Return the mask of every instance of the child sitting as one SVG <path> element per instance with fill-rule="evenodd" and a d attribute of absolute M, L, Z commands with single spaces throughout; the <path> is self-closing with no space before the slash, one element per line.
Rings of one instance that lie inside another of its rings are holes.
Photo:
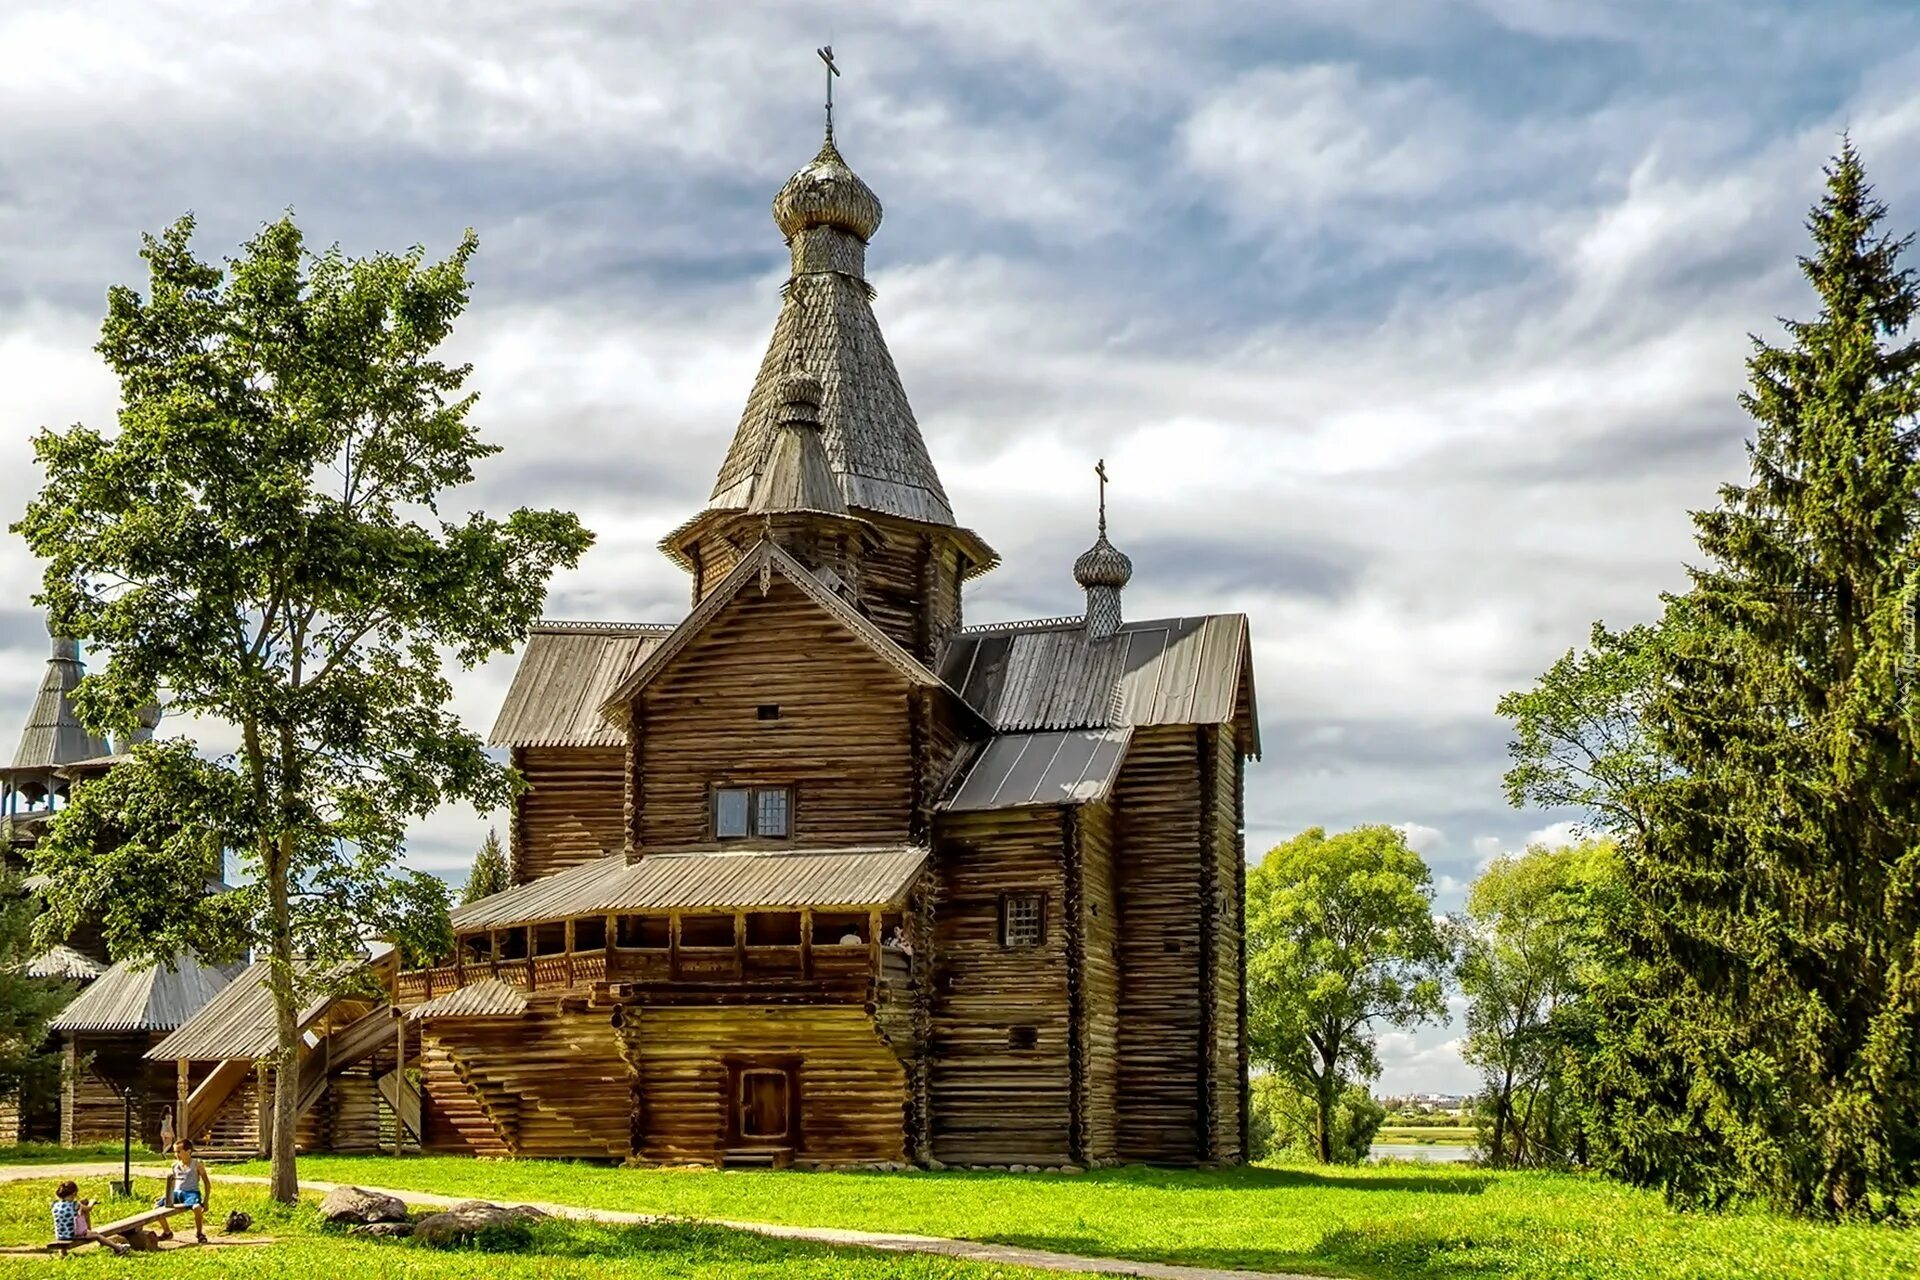
<path fill-rule="evenodd" d="M 168 1176 L 165 1203 L 193 1208 L 196 1238 L 199 1243 L 206 1243 L 205 1216 L 211 1191 L 210 1178 L 205 1166 L 195 1155 L 195 1145 L 190 1139 L 180 1138 L 174 1143 L 175 1159 Z M 160 1239 L 170 1239 L 173 1233 L 169 1225 L 162 1233 Z"/>
<path fill-rule="evenodd" d="M 117 1254 L 123 1255 L 129 1252 L 129 1247 L 99 1235 L 94 1231 L 90 1219 L 90 1211 L 95 1202 L 79 1200 L 77 1184 L 69 1179 L 56 1188 L 56 1199 L 51 1203 L 55 1243 L 74 1245 L 91 1241 L 104 1244 Z"/>

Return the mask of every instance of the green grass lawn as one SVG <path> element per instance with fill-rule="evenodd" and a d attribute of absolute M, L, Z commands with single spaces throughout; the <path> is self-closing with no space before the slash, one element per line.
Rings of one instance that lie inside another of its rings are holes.
<path fill-rule="evenodd" d="M 354 1280 L 469 1280 L 476 1275 L 513 1280 L 601 1277 L 700 1280 L 1044 1280 L 1045 1273 L 942 1259 L 776 1241 L 743 1233 L 702 1226 L 619 1227 L 554 1221 L 537 1225 L 531 1251 L 515 1254 L 439 1251 L 400 1242 L 358 1240 L 322 1228 L 310 1203 L 291 1211 L 267 1201 L 259 1188 L 215 1188 L 215 1219 L 238 1207 L 255 1216 L 253 1234 L 274 1236 L 273 1244 L 247 1249 L 191 1249 L 118 1258 L 93 1245 L 58 1263 L 42 1257 L 0 1257 L 0 1275 L 124 1276 L 136 1271 L 156 1276 L 261 1280 L 312 1280 L 317 1276 L 350 1277 Z M 49 1207 L 56 1179 L 0 1184 L 0 1245 L 43 1244 L 51 1235 Z M 101 1199 L 95 1218 L 102 1223 L 145 1206 L 160 1193 L 159 1181 L 136 1179 L 136 1198 L 115 1203 L 106 1200 L 105 1179 L 88 1179 L 82 1194 Z"/>
<path fill-rule="evenodd" d="M 1469 1280 L 1507 1276 L 1545 1280 L 1813 1280 L 1883 1280 L 1920 1275 L 1920 1233 L 1864 1226 L 1825 1227 L 1757 1213 L 1674 1214 L 1655 1196 L 1595 1178 L 1546 1174 L 1496 1174 L 1465 1167 L 1395 1164 L 1346 1169 L 1250 1168 L 1202 1172 L 1123 1169 L 1068 1176 L 962 1172 L 865 1174 L 634 1170 L 561 1162 L 482 1162 L 469 1159 L 312 1156 L 300 1161 L 304 1177 L 497 1199 L 530 1200 L 712 1219 L 851 1227 L 999 1241 L 1068 1252 L 1387 1280 Z"/>
<path fill-rule="evenodd" d="M 93 1163 L 121 1159 L 124 1150 L 121 1143 L 93 1144 L 70 1148 L 50 1143 L 28 1142 L 0 1148 L 0 1165 L 26 1164 Z M 132 1160 L 135 1164 L 159 1158 L 137 1142 L 132 1148 Z"/>

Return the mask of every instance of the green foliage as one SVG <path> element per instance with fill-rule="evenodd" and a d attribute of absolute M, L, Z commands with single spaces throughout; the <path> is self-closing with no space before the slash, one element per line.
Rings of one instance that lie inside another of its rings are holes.
<path fill-rule="evenodd" d="M 1319 1111 L 1317 1097 L 1288 1079 L 1267 1073 L 1250 1081 L 1251 1116 L 1249 1133 L 1252 1159 L 1264 1159 L 1290 1155 L 1318 1158 Z M 1386 1118 L 1385 1108 L 1362 1085 L 1348 1084 L 1337 1098 L 1332 1120 L 1329 1163 L 1353 1165 L 1368 1159 L 1373 1142 Z"/>
<path fill-rule="evenodd" d="M 407 822 L 454 798 L 491 810 L 510 796 L 510 775 L 449 710 L 443 655 L 467 667 L 518 643 L 537 614 L 551 572 L 575 564 L 591 539 L 570 513 L 518 510 L 502 522 L 477 514 L 442 520 L 438 505 L 492 452 L 469 421 L 468 369 L 435 356 L 467 302 L 471 234 L 447 260 L 427 263 L 420 250 L 351 260 L 337 248 L 313 255 L 289 216 L 265 227 L 222 267 L 194 257 L 189 217 L 145 242 L 149 292 L 114 287 L 98 349 L 122 384 L 117 430 L 42 431 L 34 443 L 46 484 L 15 528 L 47 563 L 42 598 L 54 629 L 111 654 L 75 691 L 75 710 L 94 731 L 127 733 L 150 702 L 233 728 L 239 747 L 206 759 L 188 741 L 146 745 L 97 784 L 81 787 L 34 855 L 52 881 L 44 936 L 56 936 L 97 910 L 116 955 L 152 960 L 188 947 L 219 960 L 256 944 L 271 962 L 283 1062 L 293 1063 L 303 974 L 334 972 L 376 931 L 423 955 L 447 946 L 446 891 L 434 877 L 397 869 Z M 292 1090 L 282 1090 L 275 1133 L 284 1195 L 292 1195 Z M 239 888 L 211 897 L 200 890 L 228 850 L 240 855 Z"/>
<path fill-rule="evenodd" d="M 1671 771 L 1671 763 L 1662 759 L 1645 722 L 1648 706 L 1655 695 L 1666 634 L 1664 626 L 1638 625 L 1616 633 L 1595 621 L 1585 652 L 1568 651 L 1541 675 L 1532 689 L 1507 693 L 1496 706 L 1497 713 L 1513 722 L 1515 738 L 1508 745 L 1514 763 L 1504 776 L 1505 794 L 1514 807 L 1578 808 L 1592 829 L 1621 836 L 1644 834 L 1646 790 Z"/>
<path fill-rule="evenodd" d="M 1535 847 L 1520 856 L 1505 856 L 1492 863 L 1470 887 L 1465 910 L 1455 921 L 1458 984 L 1471 1001 L 1461 1056 L 1482 1072 L 1484 1087 L 1475 1107 L 1483 1157 L 1495 1166 L 1558 1165 L 1585 1158 L 1584 1114 L 1568 1082 L 1589 1041 L 1586 1012 L 1579 1002 L 1597 975 L 1599 936 L 1620 912 L 1619 855 L 1613 840 L 1600 840 L 1561 850 Z"/>
<path fill-rule="evenodd" d="M 464 905 L 506 890 L 510 885 L 510 874 L 507 860 L 495 830 L 491 829 L 476 854 L 468 880 L 459 901 Z"/>
<path fill-rule="evenodd" d="M 1829 1217 L 1900 1212 L 1920 1179 L 1920 762 L 1920 730 L 1912 698 L 1913 608 L 1920 577 L 1915 515 L 1920 504 L 1920 345 L 1902 338 L 1920 302 L 1912 273 L 1897 264 L 1909 240 L 1890 237 L 1850 142 L 1828 169 L 1826 190 L 1807 223 L 1815 245 L 1801 265 L 1819 300 L 1814 319 L 1787 323 L 1787 347 L 1756 340 L 1744 404 L 1756 422 L 1749 483 L 1724 486 L 1717 507 L 1694 515 L 1704 563 L 1692 570 L 1690 591 L 1669 601 L 1668 638 L 1644 718 L 1671 773 L 1644 790 L 1645 836 L 1623 847 L 1631 907 L 1608 943 L 1605 981 L 1597 988 L 1589 1086 L 1608 1141 L 1608 1166 L 1688 1204 L 1716 1205 L 1751 1195 L 1794 1211 Z"/>
<path fill-rule="evenodd" d="M 1336 1157 L 1337 1104 L 1348 1084 L 1378 1074 L 1371 1031 L 1378 1025 L 1405 1027 L 1440 1015 L 1443 1009 L 1442 982 L 1448 960 L 1446 946 L 1433 920 L 1431 873 L 1397 829 L 1367 825 L 1332 837 L 1316 827 L 1273 849 L 1248 876 L 1246 901 L 1249 1044 L 1252 1060 L 1315 1099 L 1316 1153 L 1323 1162 Z"/>

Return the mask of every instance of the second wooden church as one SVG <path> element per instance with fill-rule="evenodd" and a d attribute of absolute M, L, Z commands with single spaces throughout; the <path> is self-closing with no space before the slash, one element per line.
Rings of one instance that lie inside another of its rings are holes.
<path fill-rule="evenodd" d="M 1075 564 L 1085 615 L 980 627 L 962 625 L 965 586 L 998 562 L 989 544 L 956 521 L 872 312 L 864 258 L 883 211 L 829 138 L 772 204 L 793 264 L 772 338 L 709 500 L 661 546 L 691 578 L 692 611 L 677 624 L 549 623 L 533 634 L 493 734 L 529 783 L 510 824 L 515 888 L 457 910 L 455 962 L 401 976 L 398 989 L 425 1065 L 424 1146 L 468 1153 L 812 1166 L 932 1164 L 1042 1167 L 1238 1161 L 1246 1149 L 1242 763 L 1259 752 L 1248 624 L 1238 613 L 1129 622 L 1120 605 L 1132 566 L 1105 535 Z"/>

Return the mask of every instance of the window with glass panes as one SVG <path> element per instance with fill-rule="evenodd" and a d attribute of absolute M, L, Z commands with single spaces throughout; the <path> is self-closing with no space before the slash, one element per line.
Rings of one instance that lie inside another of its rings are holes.
<path fill-rule="evenodd" d="M 1044 940 L 1044 895 L 1004 895 L 1001 901 L 1001 945 L 1008 947 L 1038 947 Z"/>
<path fill-rule="evenodd" d="M 753 837 L 780 839 L 791 837 L 791 790 L 786 787 L 716 787 L 712 793 L 711 820 L 714 838 L 719 840 L 742 839 Z"/>

